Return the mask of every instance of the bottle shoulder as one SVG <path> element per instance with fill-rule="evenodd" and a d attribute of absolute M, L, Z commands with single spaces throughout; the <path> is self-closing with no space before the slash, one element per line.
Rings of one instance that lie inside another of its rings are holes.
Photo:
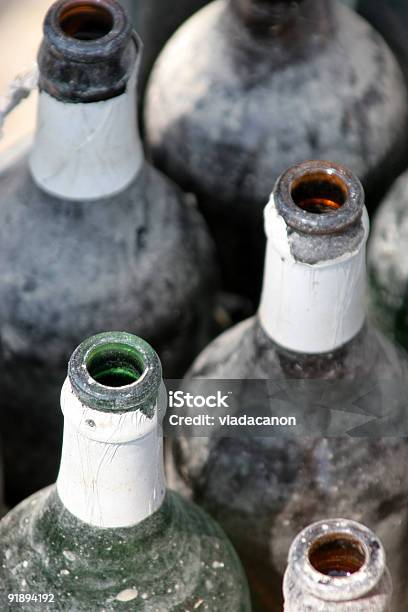
<path fill-rule="evenodd" d="M 212 294 L 216 281 L 216 267 L 213 245 L 200 215 L 177 187 L 146 163 L 136 180 L 120 195 L 93 202 L 78 202 L 61 200 L 45 193 L 36 186 L 27 167 L 27 160 L 23 159 L 0 177 L 0 309 L 4 333 L 11 326 L 16 329 L 7 335 L 18 336 L 23 326 L 25 336 L 33 326 L 40 335 L 66 337 L 75 329 L 86 335 L 90 330 L 115 329 L 119 321 L 122 328 L 134 329 L 135 320 L 146 336 L 153 336 L 159 319 L 162 327 L 170 327 L 181 311 L 190 308 L 198 293 Z M 172 306 L 163 297 L 164 286 Z"/>
<path fill-rule="evenodd" d="M 228 379 L 234 380 L 243 379 L 321 379 L 325 380 L 336 379 L 354 379 L 370 377 L 384 380 L 403 379 L 408 371 L 408 358 L 404 351 L 397 347 L 369 322 L 351 342 L 331 353 L 319 355 L 307 355 L 297 354 L 277 346 L 267 335 L 256 316 L 235 326 L 214 340 L 201 354 L 196 360 L 187 376 L 193 378 Z"/>
<path fill-rule="evenodd" d="M 192 605 L 201 597 L 208 610 L 245 612 L 250 609 L 241 604 L 247 600 L 246 585 L 238 558 L 220 528 L 202 511 L 173 492 L 168 492 L 164 502 L 157 512 L 135 527 L 116 529 L 98 529 L 84 524 L 64 509 L 53 486 L 34 495 L 8 514 L 0 525 L 2 543 L 0 554 L 2 558 L 0 595 L 13 592 L 19 587 L 19 592 L 54 592 L 61 609 L 89 610 L 98 609 L 115 610 L 119 601 L 132 601 L 130 609 L 152 611 L 156 609 L 178 611 L 188 604 Z"/>

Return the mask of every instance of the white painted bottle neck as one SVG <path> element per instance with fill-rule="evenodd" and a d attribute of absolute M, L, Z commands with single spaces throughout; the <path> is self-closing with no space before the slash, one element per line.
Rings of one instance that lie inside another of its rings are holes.
<path fill-rule="evenodd" d="M 342 346 L 354 338 L 362 328 L 366 317 L 366 243 L 369 227 L 368 215 L 365 209 L 363 215 L 365 235 L 357 249 L 338 258 L 313 264 L 307 264 L 297 260 L 291 250 L 290 233 L 283 217 L 278 213 L 273 196 L 265 210 L 265 227 L 268 238 L 265 266 L 263 290 L 258 314 L 262 327 L 270 338 L 282 347 L 295 352 L 307 354 L 318 354 L 330 352 Z"/>
<path fill-rule="evenodd" d="M 159 509 L 166 492 L 163 461 L 162 417 L 165 409 L 165 391 L 163 385 L 159 397 L 157 410 L 151 419 L 138 410 L 124 413 L 103 412 L 86 407 L 75 395 L 67 378 L 61 392 L 61 405 L 64 416 L 64 434 L 61 464 L 57 484 L 57 491 L 64 506 L 77 518 L 90 525 L 101 528 L 118 528 L 136 525 Z"/>
<path fill-rule="evenodd" d="M 45 191 L 60 198 L 72 200 L 92 200 L 114 195 L 121 192 L 134 180 L 140 169 L 143 162 L 143 150 L 137 124 L 137 100 L 136 89 L 138 66 L 136 65 L 133 75 L 128 82 L 126 90 L 123 94 L 104 101 L 85 103 L 71 103 L 59 101 L 44 91 L 40 92 L 39 99 L 37 125 L 34 143 L 29 163 L 32 175 L 36 183 Z"/>

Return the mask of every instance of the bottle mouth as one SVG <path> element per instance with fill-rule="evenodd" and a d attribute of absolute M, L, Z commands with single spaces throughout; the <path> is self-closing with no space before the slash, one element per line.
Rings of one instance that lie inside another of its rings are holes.
<path fill-rule="evenodd" d="M 114 23 L 114 15 L 108 6 L 99 3 L 89 2 L 67 2 L 60 12 L 58 16 L 59 25 L 63 33 L 67 36 L 77 40 L 86 41 L 98 40 L 108 35 L 112 30 Z"/>
<path fill-rule="evenodd" d="M 122 6 L 115 0 L 58 0 L 51 7 L 46 16 L 44 24 L 44 33 L 51 43 L 65 58 L 82 62 L 103 60 L 115 55 L 126 46 L 130 39 L 131 33 L 131 24 Z"/>
<path fill-rule="evenodd" d="M 333 577 L 348 578 L 353 574 L 361 570 L 367 561 L 367 553 L 361 541 L 357 538 L 348 534 L 336 533 L 332 533 L 316 540 L 311 546 L 309 552 L 309 561 L 315 570 L 326 576 Z"/>
<path fill-rule="evenodd" d="M 162 376 L 160 360 L 150 345 L 139 337 L 123 332 L 108 332 L 91 337 L 83 342 L 74 352 L 69 362 L 68 373 L 72 388 L 80 400 L 89 407 L 106 412 L 128 411 L 143 407 L 147 409 L 155 403 Z"/>
<path fill-rule="evenodd" d="M 279 213 L 284 219 L 288 226 L 302 233 L 320 235 L 336 233 L 343 231 L 358 222 L 361 218 L 364 208 L 364 190 L 358 178 L 349 170 L 343 166 L 326 161 L 307 161 L 292 167 L 279 178 L 274 189 L 274 200 Z"/>
<path fill-rule="evenodd" d="M 356 522 L 342 519 L 335 519 L 316 523 L 308 527 L 299 534 L 292 545 L 289 555 L 289 563 L 306 590 L 324 601 L 351 601 L 362 597 L 370 593 L 378 584 L 385 572 L 385 553 L 381 542 L 370 530 Z"/>
<path fill-rule="evenodd" d="M 146 371 L 146 365 L 144 362 L 142 353 L 134 347 L 123 343 L 106 343 L 95 347 L 90 351 L 86 358 L 86 367 L 88 372 L 92 379 L 103 387 L 116 388 L 128 387 L 141 379 Z"/>

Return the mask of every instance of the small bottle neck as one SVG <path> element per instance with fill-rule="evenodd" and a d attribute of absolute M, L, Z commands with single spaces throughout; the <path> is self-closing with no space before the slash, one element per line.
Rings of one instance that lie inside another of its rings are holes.
<path fill-rule="evenodd" d="M 268 336 L 278 345 L 296 353 L 316 355 L 331 352 L 343 346 L 356 337 L 364 325 L 366 314 L 366 262 L 365 249 L 368 233 L 368 217 L 364 207 L 364 195 L 359 181 L 346 172 L 325 162 L 309 162 L 295 167 L 279 179 L 270 202 L 265 210 L 265 226 L 268 239 L 265 263 L 264 282 L 259 312 L 260 323 Z M 306 210 L 298 205 L 293 198 L 302 198 L 301 206 L 306 205 L 311 210 Z M 338 191 L 344 180 L 344 192 Z M 299 186 L 294 197 L 294 183 Z M 314 203 L 318 207 L 312 212 Z"/>
<path fill-rule="evenodd" d="M 362 612 L 391 612 L 392 581 L 386 566 L 384 548 L 373 532 L 356 522 L 342 519 L 332 519 L 313 524 L 302 531 L 294 541 L 290 549 L 288 564 L 284 579 L 284 612 L 305 612 L 313 609 L 328 612 L 353 612 L 357 609 Z"/>
<path fill-rule="evenodd" d="M 327 0 L 230 0 L 232 9 L 241 21 L 255 36 L 266 37 L 275 37 L 282 34 L 285 38 L 287 43 L 293 44 L 298 39 L 313 33 L 315 35 L 319 34 L 321 29 L 326 30 L 325 18 L 327 11 Z M 295 41 L 290 39 L 295 36 Z"/>
<path fill-rule="evenodd" d="M 162 423 L 166 405 L 166 394 L 162 383 L 156 391 L 157 377 L 153 370 L 158 368 L 152 359 L 153 368 L 146 368 L 138 380 L 128 385 L 115 388 L 114 378 L 122 375 L 117 372 L 129 369 L 130 358 L 129 345 L 122 353 L 115 334 L 105 334 L 98 337 L 100 343 L 94 345 L 102 356 L 97 367 L 104 377 L 109 377 L 109 387 L 95 381 L 82 366 L 75 371 L 72 367 L 62 390 L 61 405 L 64 416 L 64 432 L 62 456 L 57 485 L 58 496 L 69 512 L 85 523 L 101 528 L 116 528 L 136 525 L 158 510 L 164 499 L 166 490 L 164 477 Z M 80 376 L 86 383 L 81 386 Z M 154 391 L 148 391 L 149 384 Z M 111 365 L 119 363 L 118 367 Z"/>
<path fill-rule="evenodd" d="M 30 159 L 30 167 L 34 180 L 45 191 L 60 198 L 71 200 L 92 200 L 114 195 L 125 189 L 135 178 L 143 162 L 143 151 L 137 123 L 137 78 L 142 48 L 140 40 L 132 33 L 129 21 L 119 4 L 107 0 L 80 2 L 76 0 L 59 0 L 50 9 L 45 20 L 43 41 L 39 53 L 40 89 L 36 135 Z"/>

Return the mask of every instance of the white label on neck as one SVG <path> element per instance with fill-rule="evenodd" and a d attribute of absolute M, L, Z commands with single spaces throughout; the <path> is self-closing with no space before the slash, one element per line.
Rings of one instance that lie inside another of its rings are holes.
<path fill-rule="evenodd" d="M 366 239 L 362 240 L 358 250 L 336 259 L 311 265 L 296 261 L 291 252 L 286 223 L 277 211 L 273 198 L 265 210 L 265 223 L 268 240 L 265 264 L 264 283 L 259 312 L 260 321 L 267 334 L 280 346 L 299 353 L 314 354 L 329 352 L 350 341 L 361 329 L 364 323 L 366 314 L 366 262 L 365 247 Z M 368 232 L 368 217 L 365 210 L 363 217 L 367 238 Z"/>
<path fill-rule="evenodd" d="M 61 465 L 57 483 L 57 491 L 64 506 L 75 516 L 87 524 L 102 528 L 115 528 L 131 526 L 137 524 L 155 512 L 163 501 L 166 489 L 164 476 L 161 422 L 162 406 L 158 409 L 151 420 L 138 411 L 119 414 L 96 411 L 84 406 L 73 393 L 70 383 L 66 379 L 61 396 L 61 404 L 65 419 Z"/>
<path fill-rule="evenodd" d="M 143 154 L 137 122 L 136 81 L 137 68 L 129 80 L 126 92 L 109 100 L 91 103 L 66 103 L 59 101 L 43 91 L 39 96 L 37 128 L 34 145 L 30 158 L 30 168 L 34 179 L 41 188 L 52 194 L 65 199 L 76 200 L 98 199 L 119 193 L 131 183 L 142 165 Z"/>

